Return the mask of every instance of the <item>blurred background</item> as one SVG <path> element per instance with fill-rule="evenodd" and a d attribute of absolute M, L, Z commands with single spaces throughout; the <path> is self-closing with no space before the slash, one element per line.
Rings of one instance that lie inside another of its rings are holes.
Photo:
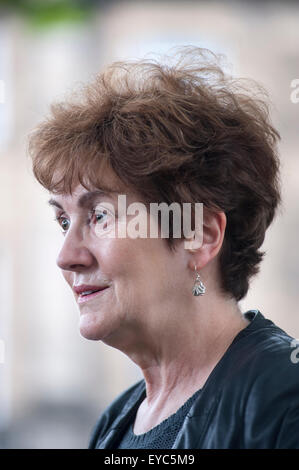
<path fill-rule="evenodd" d="M 53 221 L 52 211 L 47 205 L 48 194 L 33 179 L 29 157 L 26 152 L 28 132 L 47 114 L 50 103 L 94 76 L 107 63 L 117 59 L 141 57 L 148 53 L 162 53 L 177 45 L 198 45 L 226 55 L 233 74 L 253 78 L 262 83 L 270 94 L 273 103 L 272 118 L 282 137 L 280 148 L 282 163 L 283 209 L 268 232 L 263 247 L 267 252 L 260 274 L 254 280 L 249 294 L 240 304 L 242 311 L 256 308 L 294 337 L 299 338 L 299 251 L 297 246 L 299 230 L 298 209 L 299 188 L 298 131 L 299 105 L 291 100 L 291 82 L 299 76 L 299 4 L 286 2 L 224 1 L 99 1 L 1 0 L 0 5 L 0 196 L 3 207 L 1 214 L 0 275 L 0 448 L 86 448 L 93 427 L 101 411 L 123 390 L 141 378 L 140 372 L 124 354 L 100 343 L 83 340 L 78 331 L 78 310 L 72 295 L 54 262 L 63 240 Z"/>

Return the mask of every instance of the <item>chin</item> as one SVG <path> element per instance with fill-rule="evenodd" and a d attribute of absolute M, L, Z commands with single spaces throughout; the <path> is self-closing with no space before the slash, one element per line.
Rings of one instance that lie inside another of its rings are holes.
<path fill-rule="evenodd" d="M 80 316 L 79 328 L 81 336 L 87 339 L 92 340 L 101 340 L 105 335 L 103 328 L 99 323 L 99 318 L 93 313 L 85 313 Z"/>

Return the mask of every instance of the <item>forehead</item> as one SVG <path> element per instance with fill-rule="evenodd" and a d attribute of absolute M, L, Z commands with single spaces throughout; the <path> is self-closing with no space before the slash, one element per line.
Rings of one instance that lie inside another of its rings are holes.
<path fill-rule="evenodd" d="M 87 189 L 80 184 L 73 190 L 71 194 L 56 194 L 50 193 L 51 197 L 47 203 L 51 206 L 59 208 L 63 210 L 78 209 L 87 210 L 91 209 L 95 202 L 100 201 L 117 202 L 118 195 L 125 195 L 126 197 L 127 204 L 138 201 L 138 202 L 142 202 L 142 198 L 133 190 L 125 187 L 116 187 L 106 186 L 102 188 L 95 188 Z"/>
<path fill-rule="evenodd" d="M 101 189 L 95 189 L 89 190 L 80 185 L 78 185 L 72 192 L 71 194 L 49 194 L 52 196 L 48 202 L 51 206 L 61 207 L 62 208 L 65 206 L 75 206 L 82 209 L 89 207 L 96 199 L 105 197 L 111 199 L 119 193 L 119 189 L 109 189 L 105 188 Z"/>
<path fill-rule="evenodd" d="M 104 195 L 110 196 L 116 193 L 123 193 L 130 189 L 127 186 L 119 177 L 111 167 L 106 164 L 104 164 L 93 170 L 93 174 L 91 176 L 86 170 L 86 174 L 81 174 L 74 172 L 70 181 L 62 175 L 59 169 L 55 169 L 52 181 L 52 185 L 53 191 L 50 190 L 49 194 L 51 198 L 50 201 L 63 202 L 66 204 L 76 204 L 76 202 L 81 202 L 81 198 L 86 202 L 88 198 L 87 194 L 90 193 L 89 197 L 103 194 Z"/>

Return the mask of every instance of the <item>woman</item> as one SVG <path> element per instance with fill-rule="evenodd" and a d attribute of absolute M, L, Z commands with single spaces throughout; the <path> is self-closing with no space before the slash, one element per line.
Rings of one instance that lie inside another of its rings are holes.
<path fill-rule="evenodd" d="M 225 75 L 212 52 L 200 49 L 185 49 L 172 67 L 151 61 L 117 62 L 106 68 L 77 100 L 53 105 L 51 116 L 37 128 L 31 137 L 30 146 L 35 177 L 51 194 L 51 201 L 65 238 L 57 262 L 78 303 L 80 311 L 80 332 L 86 339 L 99 340 L 122 351 L 140 367 L 144 378 L 117 397 L 100 417 L 90 442 L 89 448 L 299 448 L 299 368 L 291 358 L 293 339 L 256 309 L 242 313 L 238 303 L 247 294 L 250 279 L 257 273 L 264 253 L 259 250 L 280 203 L 279 160 L 276 147 L 279 135 L 270 122 L 266 102 L 250 93 L 234 79 Z M 192 229 L 180 237 L 175 236 L 174 219 L 169 219 L 169 237 L 165 236 L 161 221 L 165 214 L 157 222 L 148 209 L 151 203 L 164 203 L 169 206 L 172 202 L 192 204 Z M 147 210 L 138 216 L 139 224 L 151 223 L 159 229 L 159 237 L 131 236 L 138 231 L 134 211 L 128 209 L 130 204 L 142 203 Z M 203 203 L 203 222 L 199 229 L 193 203 Z M 125 197 L 126 214 L 119 208 L 119 196 Z M 199 233 L 200 243 L 191 245 Z M 125 236 L 120 236 L 120 228 L 125 230 Z"/>

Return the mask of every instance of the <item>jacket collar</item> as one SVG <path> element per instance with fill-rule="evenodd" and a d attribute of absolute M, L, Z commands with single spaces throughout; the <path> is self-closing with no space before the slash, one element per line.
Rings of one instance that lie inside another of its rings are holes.
<path fill-rule="evenodd" d="M 238 333 L 215 367 L 210 374 L 202 389 L 199 399 L 194 402 L 189 411 L 182 427 L 174 443 L 173 448 L 184 448 L 184 440 L 186 435 L 185 431 L 187 425 L 192 426 L 190 419 L 195 414 L 198 416 L 196 408 L 198 401 L 206 395 L 209 395 L 207 402 L 207 406 L 201 411 L 201 419 L 196 422 L 197 430 L 203 429 L 211 410 L 215 405 L 219 399 L 219 393 L 212 397 L 209 393 L 210 385 L 216 382 L 218 383 L 217 388 L 219 392 L 221 389 L 221 380 L 218 384 L 219 376 L 219 372 L 226 364 L 231 354 L 239 340 L 249 335 L 261 327 L 274 325 L 271 321 L 266 319 L 259 310 L 249 310 L 243 314 L 251 322 L 247 326 Z M 124 405 L 121 411 L 113 422 L 106 436 L 97 443 L 97 448 L 101 449 L 113 448 L 114 443 L 119 437 L 119 433 L 125 429 L 131 418 L 136 412 L 139 406 L 145 397 L 146 393 L 145 380 L 143 379 L 137 383 L 130 397 Z M 220 379 L 224 376 L 220 374 Z M 200 434 L 198 431 L 196 434 Z"/>

